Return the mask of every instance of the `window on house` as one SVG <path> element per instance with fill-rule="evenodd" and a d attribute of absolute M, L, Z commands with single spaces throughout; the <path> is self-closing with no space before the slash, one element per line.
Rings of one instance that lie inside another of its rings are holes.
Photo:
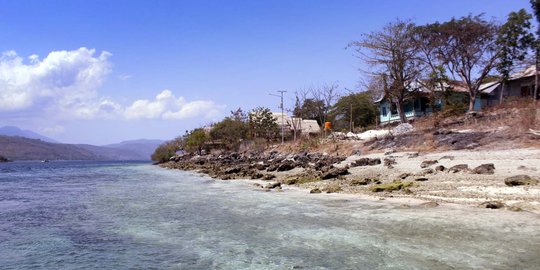
<path fill-rule="evenodd" d="M 413 109 L 413 104 L 414 103 L 409 102 L 405 103 L 404 107 L 404 111 L 407 112 L 411 112 L 415 109 Z"/>
<path fill-rule="evenodd" d="M 398 106 L 394 103 L 392 103 L 391 106 L 390 110 L 392 115 L 394 115 L 398 114 L 397 107 Z"/>
<path fill-rule="evenodd" d="M 382 116 L 387 116 L 387 109 L 384 105 L 384 107 L 382 107 Z"/>

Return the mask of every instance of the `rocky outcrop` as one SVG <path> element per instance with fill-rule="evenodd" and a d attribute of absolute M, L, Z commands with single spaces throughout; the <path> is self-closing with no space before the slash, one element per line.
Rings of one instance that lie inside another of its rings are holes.
<path fill-rule="evenodd" d="M 511 186 L 530 185 L 536 185 L 538 184 L 538 180 L 536 179 L 534 179 L 527 175 L 514 175 L 516 176 L 509 177 L 504 180 L 504 182 L 507 186 Z"/>
<path fill-rule="evenodd" d="M 161 164 L 161 166 L 169 168 L 185 170 L 195 170 L 207 174 L 212 177 L 225 180 L 242 178 L 272 180 L 275 176 L 271 173 L 264 172 L 283 172 L 292 170 L 296 168 L 304 168 L 314 172 L 317 176 L 324 174 L 331 178 L 348 173 L 342 169 L 337 169 L 332 166 L 343 161 L 345 157 L 332 156 L 320 153 L 311 153 L 303 152 L 295 154 L 283 154 L 276 151 L 263 153 L 255 151 L 248 151 L 240 153 L 235 152 L 224 154 L 212 154 L 201 156 L 186 155 L 173 157 L 168 163 Z"/>

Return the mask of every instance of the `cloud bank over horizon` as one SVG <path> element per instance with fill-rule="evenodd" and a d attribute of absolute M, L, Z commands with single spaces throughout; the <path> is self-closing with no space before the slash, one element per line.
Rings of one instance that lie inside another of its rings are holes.
<path fill-rule="evenodd" d="M 95 49 L 82 47 L 76 50 L 66 51 L 52 51 L 43 59 L 36 55 L 31 55 L 25 59 L 13 51 L 3 52 L 0 57 L 0 112 L 5 116 L 23 115 L 27 118 L 55 120 L 60 121 L 86 119 L 90 120 L 109 119 L 129 121 L 143 119 L 173 120 L 195 118 L 211 119 L 217 117 L 225 107 L 210 100 L 199 100 L 187 101 L 183 96 L 176 97 L 171 90 L 164 90 L 157 94 L 153 100 L 143 99 L 138 99 L 129 104 L 122 104 L 98 92 L 112 70 L 112 64 L 109 59 L 113 55 L 105 50 L 98 54 Z M 56 133 L 63 130 L 54 123 L 51 123 Z M 126 75 L 121 75 L 123 80 L 130 78 Z"/>

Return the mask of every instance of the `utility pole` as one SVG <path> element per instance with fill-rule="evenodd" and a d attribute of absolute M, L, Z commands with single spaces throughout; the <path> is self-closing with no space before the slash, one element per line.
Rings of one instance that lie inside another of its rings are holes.
<path fill-rule="evenodd" d="M 283 97 L 285 92 L 288 92 L 286 91 L 280 90 L 276 91 L 280 93 L 280 95 L 271 94 L 271 93 L 268 95 L 277 96 L 275 97 L 280 97 L 281 101 L 280 105 L 281 111 L 281 144 L 285 143 L 284 142 L 284 110 Z"/>

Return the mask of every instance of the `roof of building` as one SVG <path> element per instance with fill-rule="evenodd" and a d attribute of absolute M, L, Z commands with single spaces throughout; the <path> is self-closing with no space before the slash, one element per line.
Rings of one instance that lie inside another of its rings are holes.
<path fill-rule="evenodd" d="M 312 120 L 306 119 L 301 121 L 301 129 L 303 133 L 319 133 L 321 130 L 316 120 Z"/>
<path fill-rule="evenodd" d="M 275 119 L 277 124 L 280 125 L 284 124 L 285 125 L 289 125 L 290 119 L 290 118 L 285 111 L 284 113 L 278 112 L 272 112 L 272 115 L 274 119 Z M 283 119 L 283 123 L 282 121 Z"/>
<path fill-rule="evenodd" d="M 464 83 L 459 81 L 452 80 L 447 82 L 446 81 L 443 85 L 443 86 L 447 91 L 458 92 L 466 92 L 468 91 Z M 420 93 L 428 93 L 432 91 L 425 85 L 427 85 L 427 81 L 423 80 L 418 80 L 413 83 L 411 83 L 409 91 L 414 92 L 412 91 L 416 91 Z M 379 98 L 374 101 L 374 103 L 378 103 L 382 101 L 385 97 L 385 95 L 381 95 Z M 434 87 L 435 92 L 436 91 L 441 91 L 441 87 L 438 85 Z"/>
<path fill-rule="evenodd" d="M 515 73 L 511 74 L 509 80 L 515 80 L 527 77 L 534 76 L 535 74 L 535 69 L 536 71 L 535 65 L 532 65 L 528 67 Z"/>
<path fill-rule="evenodd" d="M 494 82 L 490 82 L 482 84 L 481 84 L 479 88 L 479 92 L 483 93 L 488 94 L 492 93 L 501 83 L 497 81 L 492 81 Z"/>

